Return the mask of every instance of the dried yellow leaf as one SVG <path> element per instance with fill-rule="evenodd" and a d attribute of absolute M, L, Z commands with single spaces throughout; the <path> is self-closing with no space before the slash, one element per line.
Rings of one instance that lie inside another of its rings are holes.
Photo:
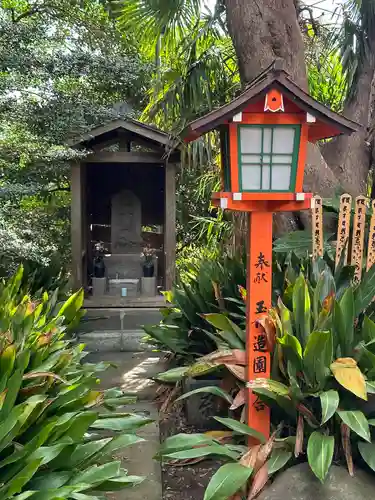
<path fill-rule="evenodd" d="M 367 400 L 366 382 L 364 376 L 358 367 L 356 361 L 351 358 L 339 358 L 331 364 L 330 368 L 336 380 L 340 384 L 346 389 L 354 394 L 358 397 L 362 399 Z"/>

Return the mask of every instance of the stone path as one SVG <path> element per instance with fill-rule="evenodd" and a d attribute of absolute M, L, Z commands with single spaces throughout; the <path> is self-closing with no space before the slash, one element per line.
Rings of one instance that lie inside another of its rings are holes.
<path fill-rule="evenodd" d="M 141 412 L 153 418 L 155 422 L 139 430 L 137 434 L 147 440 L 137 445 L 131 446 L 115 454 L 116 458 L 121 459 L 122 465 L 132 475 L 146 476 L 145 481 L 139 486 L 107 495 L 110 500 L 162 500 L 161 470 L 160 464 L 152 458 L 159 449 L 159 438 L 158 412 L 152 401 L 155 394 L 155 385 L 149 378 L 164 370 L 159 354 L 149 352 L 140 352 L 136 353 L 124 352 L 98 352 L 88 355 L 89 362 L 110 361 L 116 364 L 118 368 L 111 368 L 100 374 L 102 388 L 120 387 L 127 392 L 133 392 L 137 394 L 137 403 L 126 408 L 129 412 Z"/>

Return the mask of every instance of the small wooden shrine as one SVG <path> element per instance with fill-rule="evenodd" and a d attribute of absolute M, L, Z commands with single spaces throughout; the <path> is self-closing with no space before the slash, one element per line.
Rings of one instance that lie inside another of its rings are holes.
<path fill-rule="evenodd" d="M 69 142 L 71 147 L 88 150 L 89 154 L 82 161 L 73 163 L 71 167 L 71 215 L 72 269 L 74 288 L 84 287 L 87 298 L 94 300 L 96 306 L 104 305 L 121 306 L 131 299 L 141 299 L 145 294 L 149 299 L 158 296 L 158 288 L 169 289 L 174 279 L 176 236 L 176 192 L 175 183 L 176 167 L 180 160 L 180 151 L 173 151 L 172 142 L 169 135 L 153 127 L 131 119 L 117 119 L 93 129 Z M 145 259 L 152 260 L 147 278 L 144 273 Z M 142 256 L 145 248 L 152 251 L 149 257 Z M 101 274 L 96 271 L 95 264 L 99 261 L 101 265 Z"/>

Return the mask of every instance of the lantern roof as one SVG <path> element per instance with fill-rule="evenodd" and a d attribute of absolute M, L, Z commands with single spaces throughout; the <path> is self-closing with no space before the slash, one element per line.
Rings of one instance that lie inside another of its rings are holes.
<path fill-rule="evenodd" d="M 241 112 L 247 111 L 249 104 L 264 100 L 268 92 L 274 89 L 278 90 L 293 108 L 293 112 L 306 112 L 314 118 L 309 125 L 309 141 L 313 142 L 317 140 L 324 139 L 343 134 L 349 135 L 361 129 L 359 124 L 333 111 L 313 98 L 299 86 L 291 80 L 290 76 L 283 68 L 283 61 L 278 59 L 250 83 L 246 87 L 243 92 L 229 103 L 214 110 L 190 123 L 183 132 L 185 142 L 193 141 L 202 135 L 217 128 L 222 125 L 229 123 L 234 116 Z M 267 113 L 263 108 L 262 112 Z"/>

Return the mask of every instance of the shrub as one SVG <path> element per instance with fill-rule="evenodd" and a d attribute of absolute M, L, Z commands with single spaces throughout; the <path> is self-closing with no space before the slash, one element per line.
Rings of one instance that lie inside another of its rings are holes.
<path fill-rule="evenodd" d="M 233 434 L 180 435 L 171 437 L 162 447 L 160 454 L 165 461 L 184 463 L 210 456 L 219 457 L 226 462 L 212 478 L 205 495 L 206 500 L 244 493 L 251 500 L 266 483 L 270 475 L 287 465 L 303 458 L 304 453 L 314 474 L 323 482 L 333 461 L 346 463 L 349 473 L 353 475 L 353 462 L 365 463 L 375 471 L 375 445 L 372 439 L 371 426 L 375 425 L 373 417 L 375 411 L 371 401 L 375 392 L 375 324 L 366 313 L 373 314 L 375 289 L 375 265 L 364 277 L 359 285 L 342 286 L 343 281 L 334 277 L 326 264 L 319 262 L 310 268 L 313 285 L 302 274 L 286 289 L 284 298 L 291 304 L 289 309 L 281 298 L 262 323 L 272 352 L 272 379 L 256 379 L 249 384 L 260 399 L 271 407 L 272 435 L 267 441 L 253 429 L 233 419 L 217 419 L 232 430 Z M 220 350 L 196 361 L 194 365 L 214 369 L 220 364 L 233 369 L 234 362 L 239 365 L 241 349 Z M 212 392 L 234 404 L 231 394 L 217 388 L 209 387 L 198 390 Z M 255 443 L 248 449 L 243 436 L 251 436 Z M 320 265 L 322 270 L 317 274 Z"/>
<path fill-rule="evenodd" d="M 28 295 L 18 298 L 22 279 L 22 268 L 10 281 L 0 285 L 0 498 L 19 500 L 65 499 L 86 500 L 99 498 L 92 492 L 102 490 L 116 490 L 139 483 L 143 478 L 129 476 L 111 456 L 115 450 L 142 441 L 134 434 L 137 428 L 149 422 L 147 418 L 126 413 L 113 413 L 114 409 L 134 400 L 119 389 L 98 390 L 97 373 L 109 367 L 105 362 L 96 365 L 84 362 L 83 345 L 74 345 L 65 335 L 67 328 L 79 319 L 83 296 L 82 292 L 76 293 L 60 306 L 56 304 L 57 291 L 50 298 L 46 292 L 39 301 L 33 302 Z M 114 436 L 102 435 L 103 431 L 114 431 Z"/>
<path fill-rule="evenodd" d="M 218 260 L 203 260 L 199 265 L 191 264 L 189 274 L 185 273 L 185 281 L 178 280 L 172 290 L 164 295 L 172 306 L 161 309 L 163 319 L 159 325 L 147 325 L 143 327 L 147 335 L 147 341 L 154 344 L 158 349 L 170 351 L 178 358 L 180 363 L 190 363 L 199 356 L 212 352 L 215 348 L 215 341 L 213 337 L 215 330 L 213 326 L 206 322 L 204 315 L 210 313 L 224 313 L 236 323 L 244 325 L 245 307 L 241 298 L 239 286 L 245 286 L 246 277 L 244 260 L 238 257 L 231 257 L 225 256 Z"/>

